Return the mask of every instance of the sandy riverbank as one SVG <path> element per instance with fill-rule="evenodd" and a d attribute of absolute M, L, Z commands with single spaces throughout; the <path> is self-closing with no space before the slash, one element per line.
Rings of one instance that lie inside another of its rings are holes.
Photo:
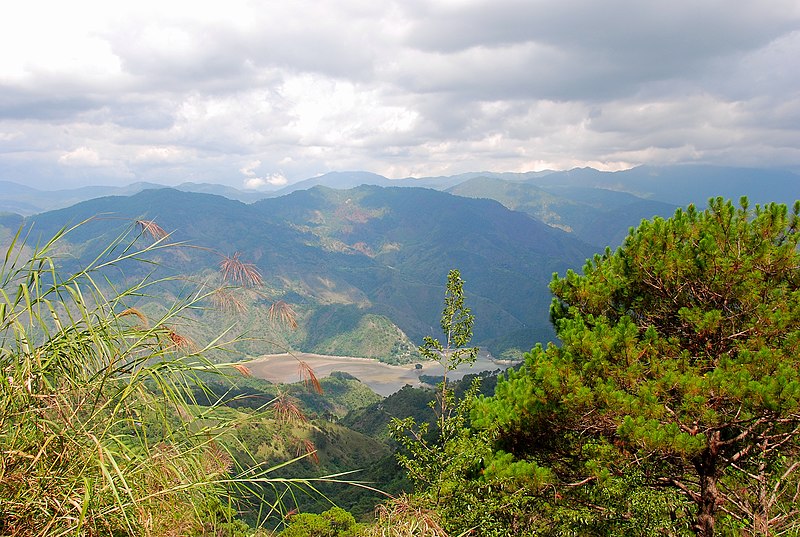
<path fill-rule="evenodd" d="M 387 396 L 399 390 L 406 384 L 414 386 L 421 385 L 418 378 L 420 374 L 433 375 L 442 375 L 442 368 L 437 362 L 424 362 L 422 369 L 415 369 L 414 364 L 400 365 L 389 365 L 371 359 L 352 357 L 331 356 L 307 353 L 277 354 L 265 355 L 245 364 L 255 377 L 264 379 L 277 383 L 288 383 L 300 381 L 299 361 L 301 360 L 309 365 L 319 379 L 328 376 L 334 371 L 342 371 L 350 374 L 359 379 L 380 395 Z M 450 374 L 450 378 L 457 379 L 466 374 L 489 370 L 502 369 L 508 367 L 495 363 L 488 354 L 481 354 L 473 367 L 462 367 Z"/>

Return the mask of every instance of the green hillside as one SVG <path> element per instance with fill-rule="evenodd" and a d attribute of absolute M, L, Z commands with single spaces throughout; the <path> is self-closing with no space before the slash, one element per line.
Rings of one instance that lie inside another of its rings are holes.
<path fill-rule="evenodd" d="M 554 272 L 563 271 L 567 260 L 582 260 L 593 251 L 591 247 L 524 214 L 512 211 L 493 201 L 469 199 L 427 189 L 362 187 L 353 190 L 336 191 L 319 187 L 294 193 L 284 198 L 262 200 L 253 207 L 264 211 L 274 219 L 306 222 L 302 230 L 315 235 L 318 246 L 333 252 L 349 252 L 356 262 L 331 268 L 331 272 L 351 286 L 363 290 L 372 303 L 372 310 L 390 317 L 416 342 L 438 325 L 441 286 L 448 267 L 459 267 L 470 288 L 473 307 L 484 322 L 476 334 L 477 341 L 485 341 L 516 330 L 529 330 L 532 335 L 551 334 L 547 314 L 550 299 L 542 292 Z"/>
<path fill-rule="evenodd" d="M 466 197 L 493 199 L 514 210 L 522 211 L 556 228 L 561 229 L 590 244 L 602 248 L 621 244 L 630 227 L 637 226 L 642 220 L 658 216 L 667 217 L 674 213 L 676 206 L 666 203 L 642 198 L 629 193 L 600 188 L 560 185 L 538 186 L 532 182 L 511 181 L 488 177 L 477 177 L 450 188 L 447 192 Z"/>
<path fill-rule="evenodd" d="M 248 310 L 243 321 L 215 308 L 194 311 L 204 327 L 230 327 L 234 323 L 247 336 L 232 347 L 247 356 L 291 350 L 370 357 L 392 362 L 413 361 L 413 344 L 437 328 L 442 284 L 449 268 L 459 267 L 469 284 L 471 304 L 482 322 L 475 335 L 478 342 L 512 341 L 522 350 L 553 335 L 548 319 L 549 297 L 545 289 L 553 273 L 581 263 L 594 249 L 562 232 L 493 201 L 470 199 L 428 189 L 364 187 L 341 191 L 318 187 L 249 205 L 217 196 L 166 189 L 144 191 L 135 195 L 100 198 L 26 219 L 34 236 L 50 236 L 63 225 L 96 218 L 73 232 L 61 261 L 67 269 L 95 258 L 132 220 L 151 220 L 172 233 L 169 239 L 187 243 L 184 248 L 154 253 L 150 259 L 175 274 L 187 274 L 211 287 L 219 284 L 215 272 L 223 258 L 239 251 L 243 262 L 252 263 L 265 278 L 259 289 L 236 290 L 235 300 Z M 300 326 L 293 331 L 271 321 L 269 307 L 278 300 L 291 306 Z M 158 301 L 182 296 L 181 282 L 171 283 L 173 297 L 142 298 L 143 307 L 158 310 Z M 125 270 L 126 279 L 144 276 L 149 265 L 137 265 Z M 198 328 L 191 335 L 201 342 L 216 330 Z M 112 283 L 120 272 L 110 267 L 107 272 Z M 497 356 L 506 349 L 491 348 Z"/>

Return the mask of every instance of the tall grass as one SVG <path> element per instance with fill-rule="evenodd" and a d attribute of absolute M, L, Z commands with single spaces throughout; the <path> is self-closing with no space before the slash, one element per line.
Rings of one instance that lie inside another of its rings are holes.
<path fill-rule="evenodd" d="M 295 487 L 311 484 L 270 477 L 275 468 L 236 468 L 224 445 L 232 439 L 242 417 L 221 420 L 212 408 L 195 406 L 191 393 L 203 384 L 198 374 L 236 372 L 235 368 L 211 364 L 203 354 L 220 345 L 220 339 L 200 348 L 177 330 L 185 313 L 212 296 L 217 290 L 191 292 L 156 319 L 149 319 L 134 306 L 140 298 L 158 294 L 159 286 L 170 282 L 150 275 L 119 290 L 108 276 L 110 267 L 119 272 L 132 262 L 147 261 L 153 253 L 175 246 L 153 221 L 139 221 L 113 241 L 98 257 L 73 274 L 61 276 L 55 252 L 63 252 L 67 228 L 43 244 L 32 246 L 18 233 L 6 250 L 0 274 L 0 535 L 217 535 L 237 532 L 230 492 L 237 487 L 272 491 L 259 505 L 263 515 L 283 511 L 282 498 L 293 496 Z M 238 256 L 221 269 L 253 284 L 254 266 L 239 264 Z"/>

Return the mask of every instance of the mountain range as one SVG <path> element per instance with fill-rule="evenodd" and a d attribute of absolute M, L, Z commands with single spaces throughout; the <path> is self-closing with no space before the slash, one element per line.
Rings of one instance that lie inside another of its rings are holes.
<path fill-rule="evenodd" d="M 172 189 L 146 190 L 134 195 L 98 198 L 26 219 L 37 241 L 52 235 L 65 224 L 73 224 L 102 215 L 69 233 L 75 263 L 88 263 L 133 220 L 149 219 L 173 233 L 171 239 L 203 247 L 184 249 L 179 257 L 162 255 L 157 261 L 180 274 L 197 274 L 215 266 L 220 258 L 213 251 L 227 256 L 241 251 L 243 260 L 254 263 L 265 277 L 269 298 L 292 303 L 303 318 L 303 340 L 288 342 L 297 350 L 359 355 L 354 349 L 336 348 L 331 339 L 357 330 L 360 323 L 386 318 L 413 342 L 420 342 L 424 335 L 437 335 L 447 271 L 458 267 L 466 282 L 469 304 L 479 320 L 474 331 L 477 342 L 507 341 L 504 346 L 528 347 L 537 341 L 553 337 L 548 320 L 548 283 L 553 273 L 580 266 L 595 249 L 565 232 L 492 200 L 466 198 L 430 189 L 365 186 L 345 190 L 318 187 L 248 204 L 213 195 L 184 192 Z M 403 343 L 399 335 L 389 346 Z M 273 334 L 261 334 L 267 339 L 275 339 Z"/>
<path fill-rule="evenodd" d="M 270 197 L 277 197 L 316 186 L 325 186 L 336 189 L 347 189 L 362 185 L 416 187 L 446 190 L 476 178 L 488 178 L 511 183 L 522 183 L 552 190 L 554 195 L 565 194 L 569 196 L 571 190 L 587 188 L 627 193 L 639 198 L 680 206 L 691 203 L 704 204 L 709 197 L 719 196 L 734 199 L 747 195 L 753 203 L 764 203 L 772 201 L 791 203 L 798 197 L 800 176 L 792 171 L 779 169 L 743 168 L 697 165 L 674 166 L 641 166 L 618 172 L 604 172 L 589 168 L 578 168 L 567 171 L 544 171 L 519 173 L 501 172 L 471 172 L 450 176 L 392 179 L 374 173 L 361 171 L 333 172 L 300 181 L 278 189 L 267 191 L 242 190 L 219 184 L 185 182 L 172 188 L 188 192 L 213 194 L 248 203 Z M 0 180 L 0 211 L 28 215 L 65 207 L 93 198 L 114 195 L 131 195 L 146 189 L 165 188 L 162 184 L 138 182 L 125 186 L 93 186 L 74 189 L 41 190 L 12 182 Z"/>
<path fill-rule="evenodd" d="M 87 263 L 135 220 L 152 220 L 172 234 L 170 238 L 188 244 L 176 255 L 160 254 L 156 261 L 175 274 L 191 275 L 196 280 L 209 277 L 223 257 L 238 253 L 266 276 L 264 289 L 241 296 L 250 310 L 243 322 L 211 309 L 198 313 L 197 338 L 235 322 L 251 337 L 238 344 L 240 352 L 251 355 L 288 350 L 371 357 L 393 361 L 413 360 L 409 350 L 426 335 L 437 335 L 447 271 L 457 267 L 464 277 L 468 303 L 476 316 L 475 341 L 497 354 L 508 350 L 523 351 L 553 337 L 548 314 L 550 295 L 547 286 L 553 273 L 582 268 L 584 260 L 608 246 L 616 247 L 641 219 L 671 215 L 677 207 L 693 202 L 702 206 L 711 195 L 732 198 L 746 195 L 759 204 L 772 200 L 789 203 L 800 197 L 800 176 L 784 171 L 682 166 L 657 168 L 647 167 L 612 173 L 588 169 L 520 174 L 478 172 L 448 177 L 394 180 L 365 172 L 330 173 L 272 193 L 245 192 L 218 185 L 182 184 L 178 189 L 143 183 L 116 188 L 96 187 L 47 193 L 11 183 L 0 183 L 0 199 L 8 213 L 0 216 L 7 237 L 24 222 L 37 240 L 51 236 L 64 226 L 91 220 L 68 234 L 70 257 L 63 259 L 64 265 Z M 291 304 L 300 319 L 300 328 L 291 333 L 269 326 L 267 308 L 276 299 Z M 56 202 L 70 205 L 30 216 L 31 210 Z M 144 305 L 155 310 L 164 305 L 150 303 Z M 134 271 L 125 277 L 142 276 Z"/>

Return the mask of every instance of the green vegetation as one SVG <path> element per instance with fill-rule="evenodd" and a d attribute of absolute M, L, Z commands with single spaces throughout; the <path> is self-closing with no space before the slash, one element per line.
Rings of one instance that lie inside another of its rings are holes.
<path fill-rule="evenodd" d="M 303 513 L 292 516 L 289 524 L 277 537 L 355 537 L 362 534 L 363 526 L 357 523 L 351 514 L 341 508 L 335 507 L 320 514 Z"/>
<path fill-rule="evenodd" d="M 437 283 L 451 267 L 458 267 L 471 286 L 471 307 L 481 321 L 475 328 L 475 342 L 499 355 L 506 345 L 527 350 L 538 341 L 550 339 L 554 334 L 548 319 L 546 286 L 552 273 L 579 264 L 596 250 L 556 229 L 488 200 L 474 200 L 421 188 L 381 188 L 364 186 L 343 192 L 321 187 L 247 205 L 217 196 L 165 189 L 147 190 L 131 196 L 117 196 L 95 199 L 25 219 L 35 236 L 45 240 L 66 223 L 85 220 L 101 214 L 111 216 L 92 220 L 65 239 L 73 259 L 62 260 L 63 268 L 74 271 L 92 260 L 124 227 L 128 219 L 155 219 L 162 228 L 172 230 L 171 240 L 188 243 L 179 255 L 166 254 L 158 257 L 162 268 L 172 274 L 220 284 L 218 252 L 230 256 L 241 251 L 265 277 L 258 289 L 231 289 L 229 294 L 247 313 L 215 308 L 193 312 L 198 322 L 190 336 L 197 339 L 234 325 L 242 336 L 229 349 L 249 357 L 289 351 L 314 352 L 331 349 L 346 355 L 405 361 L 424 336 L 436 334 L 441 306 L 441 286 Z M 280 300 L 291 306 L 299 327 L 293 331 L 270 320 L 269 307 Z M 156 313 L 170 304 L 170 295 L 179 295 L 181 285 L 168 285 L 142 303 Z M 125 277 L 144 277 L 148 267 L 126 267 Z M 213 352 L 211 360 L 230 361 L 243 357 Z M 377 338 L 366 332 L 374 327 L 380 331 Z M 330 248 L 331 243 L 348 247 Z"/>
<path fill-rule="evenodd" d="M 555 297 L 552 314 L 562 345 L 539 346 L 526 356 L 525 366 L 498 385 L 495 397 L 480 402 L 475 412 L 476 426 L 499 429 L 498 444 L 511 453 L 515 462 L 538 461 L 553 468 L 552 486 L 561 491 L 580 482 L 593 487 L 640 473 L 641 485 L 658 490 L 673 486 L 695 507 L 691 527 L 697 535 L 712 536 L 722 517 L 728 527 L 760 535 L 786 530 L 789 520 L 782 514 L 795 499 L 791 491 L 781 500 L 788 479 L 793 482 L 800 421 L 800 223 L 798 202 L 791 215 L 782 204 L 749 209 L 744 199 L 740 208 L 715 198 L 706 211 L 680 210 L 670 219 L 646 222 L 632 232 L 621 249 L 589 260 L 582 276 L 570 271 L 550 285 Z M 755 493 L 774 489 L 776 495 Z"/>
<path fill-rule="evenodd" d="M 97 237 L 66 244 L 65 237 L 87 233 L 82 225 L 34 248 L 13 235 L 0 274 L 0 534 L 27 535 L 436 536 L 626 536 L 798 535 L 800 523 L 800 204 L 750 207 L 713 198 L 702 212 L 693 207 L 640 224 L 617 250 L 592 257 L 582 271 L 553 276 L 550 315 L 560 343 L 536 346 L 500 378 L 486 374 L 454 382 L 449 375 L 458 364 L 475 360 L 473 302 L 487 306 L 485 292 L 466 295 L 460 269 L 448 272 L 440 318 L 441 339 L 424 335 L 418 356 L 439 361 L 445 370 L 435 389 L 407 387 L 383 399 L 346 372 L 319 379 L 301 362 L 305 383 L 278 385 L 249 377 L 245 362 L 223 363 L 258 350 L 259 335 L 270 333 L 289 349 L 299 341 L 331 353 L 355 348 L 385 360 L 413 347 L 370 297 L 387 296 L 398 305 L 395 266 L 422 279 L 433 266 L 429 253 L 406 257 L 401 247 L 381 248 L 379 240 L 402 246 L 408 232 L 385 202 L 384 189 L 362 189 L 351 197 L 320 190 L 312 194 L 323 207 L 306 230 L 333 254 L 361 259 L 339 271 L 340 280 L 306 277 L 289 291 L 263 279 L 256 263 L 191 246 L 185 259 L 152 220 L 140 220 L 105 248 Z M 246 339 L 212 335 L 192 323 L 197 320 L 228 326 L 245 310 Z M 201 269 L 187 281 L 177 269 L 208 255 L 221 270 Z M 456 257 L 472 266 L 467 246 L 451 228 L 434 231 L 452 239 Z M 140 266 L 160 267 L 174 258 L 173 272 L 160 280 Z M 521 343 L 511 330 L 503 357 L 517 357 Z M 443 296 L 418 283 L 424 305 Z M 392 270 L 376 269 L 376 259 L 391 263 Z M 434 198 L 401 196 L 404 204 Z M 302 203 L 282 211 L 306 211 Z M 383 275 L 367 287 L 370 273 Z M 415 206 L 422 221 L 427 208 Z"/>
<path fill-rule="evenodd" d="M 335 421 L 351 412 L 381 401 L 381 397 L 353 376 L 343 372 L 335 371 L 328 377 L 318 379 L 320 390 L 309 390 L 306 382 L 282 385 L 276 385 L 261 379 L 250 377 L 243 377 L 235 379 L 221 379 L 207 375 L 203 376 L 204 383 L 202 389 L 196 389 L 194 397 L 200 404 L 211 405 L 218 401 L 228 407 L 240 409 L 244 408 L 255 409 L 264 407 L 279 397 L 288 397 L 299 402 L 305 415 L 312 419 L 321 418 Z"/>
<path fill-rule="evenodd" d="M 481 463 L 492 458 L 491 433 L 480 432 L 475 435 L 468 426 L 468 419 L 481 381 L 477 377 L 457 404 L 455 391 L 448 384 L 447 373 L 453 371 L 461 363 L 474 361 L 478 348 L 469 347 L 474 317 L 466 306 L 462 280 L 458 270 L 450 270 L 445 293 L 445 303 L 440 324 L 445 338 L 443 342 L 428 336 L 419 351 L 426 357 L 439 360 L 443 365 L 445 374 L 437 387 L 436 396 L 429 404 L 436 417 L 433 430 L 429 421 L 420 422 L 413 418 L 393 419 L 390 428 L 392 437 L 404 447 L 397 458 L 413 484 L 415 493 L 410 501 L 412 506 L 432 510 L 436 515 L 436 528 L 442 532 L 449 531 L 463 535 L 480 530 L 485 535 L 505 535 L 516 522 L 514 512 L 502 506 L 510 500 L 502 493 L 492 493 L 492 485 L 477 479 Z M 393 506 L 394 510 L 407 507 L 404 502 Z"/>
<path fill-rule="evenodd" d="M 239 417 L 235 437 L 220 440 L 241 468 L 281 466 L 287 460 L 303 457 L 280 470 L 281 478 L 310 479 L 319 494 L 298 494 L 292 501 L 296 508 L 305 511 L 318 511 L 334 504 L 347 506 L 355 515 L 368 516 L 385 496 L 368 488 L 354 487 L 336 481 L 347 480 L 375 483 L 387 483 L 395 477 L 385 478 L 386 470 L 393 471 L 391 448 L 381 439 L 372 437 L 338 424 L 340 418 L 369 404 L 376 404 L 383 399 L 363 384 L 346 373 L 334 372 L 330 377 L 319 379 L 320 391 L 310 389 L 303 383 L 276 385 L 254 378 L 237 378 L 234 383 L 223 383 L 216 379 L 206 382 L 207 391 L 197 394 L 196 401 L 204 405 L 219 401 L 216 413 L 205 412 L 208 417 Z M 248 523 L 257 524 L 260 499 L 256 497 L 246 505 L 241 506 L 241 515 Z M 318 481 L 318 476 L 342 476 L 330 482 Z"/>
<path fill-rule="evenodd" d="M 638 224 L 644 218 L 651 218 L 655 215 L 668 216 L 673 213 L 676 207 L 670 204 L 641 198 L 630 193 L 583 185 L 577 186 L 538 186 L 530 182 L 511 181 L 488 177 L 476 177 L 447 190 L 453 194 L 475 198 L 487 198 L 496 200 L 511 209 L 525 212 L 553 227 L 566 231 L 586 242 L 601 248 L 607 245 L 621 243 L 630 227 Z"/>
<path fill-rule="evenodd" d="M 185 385 L 192 383 L 196 371 L 206 368 L 198 353 L 186 352 L 189 344 L 174 330 L 181 304 L 153 323 L 125 304 L 129 298 L 150 292 L 151 282 L 144 282 L 106 299 L 101 273 L 107 268 L 144 254 L 120 240 L 109 247 L 110 259 L 98 259 L 85 270 L 63 279 L 57 273 L 52 255 L 62 235 L 33 250 L 15 239 L 6 253 L 0 278 L 2 282 L 0 381 L 0 525 L 4 535 L 136 533 L 145 526 L 156 532 L 175 525 L 188 534 L 202 532 L 207 519 L 212 521 L 216 513 L 204 512 L 203 506 L 214 506 L 214 512 L 228 504 L 221 482 L 228 471 L 228 460 L 216 442 L 220 432 L 199 427 L 181 398 Z M 158 244 L 147 249 L 153 253 L 164 245 Z"/>
<path fill-rule="evenodd" d="M 451 408 L 455 396 L 453 391 L 448 385 L 448 374 L 464 363 L 473 364 L 479 351 L 478 347 L 468 347 L 473 335 L 474 316 L 465 304 L 463 281 L 458 270 L 454 269 L 449 272 L 445 289 L 444 306 L 440 322 L 440 326 L 445 337 L 444 343 L 430 336 L 425 336 L 423 345 L 419 349 L 420 354 L 427 359 L 437 361 L 443 366 L 444 372 L 442 380 L 439 386 L 439 430 L 444 433 L 444 426 L 451 414 Z"/>
<path fill-rule="evenodd" d="M 404 333 L 385 316 L 367 313 L 354 306 L 335 305 L 318 308 L 307 321 L 308 326 L 304 346 L 311 352 L 329 355 L 371 358 L 388 364 L 407 364 L 420 359 L 416 348 Z"/>
<path fill-rule="evenodd" d="M 247 371 L 240 365 L 213 365 L 203 355 L 221 344 L 217 339 L 201 348 L 181 332 L 194 310 L 219 290 L 191 287 L 158 317 L 150 317 L 129 304 L 158 292 L 164 284 L 176 284 L 175 278 L 157 279 L 149 275 L 122 289 L 115 287 L 109 276 L 143 261 L 150 262 L 176 248 L 152 221 L 138 221 L 83 268 L 64 277 L 58 267 L 63 240 L 72 230 L 63 230 L 50 241 L 32 248 L 16 235 L 7 249 L 0 272 L 0 474 L 0 533 L 7 535 L 243 535 L 251 530 L 237 516 L 237 510 L 256 498 L 260 522 L 287 511 L 287 502 L 301 491 L 315 491 L 308 480 L 279 478 L 274 474 L 296 455 L 274 464 L 241 465 L 233 446 L 243 446 L 241 431 L 266 418 L 265 409 L 242 412 L 221 406 L 221 401 L 199 406 L 193 395 L 206 389 L 201 377 L 213 374 L 220 378 Z M 239 285 L 258 282 L 257 271 L 233 257 L 223 268 L 224 275 Z M 139 246 L 153 236 L 156 242 Z"/>
<path fill-rule="evenodd" d="M 800 526 L 800 512 L 797 507 L 800 459 L 800 202 L 791 214 L 781 205 L 751 208 L 714 198 L 705 211 L 679 210 L 671 219 L 645 222 L 632 232 L 621 249 L 589 260 L 582 276 L 572 272 L 554 278 L 552 316 L 562 344 L 533 348 L 522 367 L 504 375 L 492 397 L 476 397 L 474 390 L 451 402 L 449 415 L 435 414 L 439 425 L 434 431 L 412 419 L 394 421 L 393 434 L 405 447 L 399 458 L 415 488 L 403 505 L 430 512 L 441 529 L 450 534 L 493 535 L 763 535 L 796 534 Z M 447 408 L 446 400 L 440 394 L 433 408 Z"/>

